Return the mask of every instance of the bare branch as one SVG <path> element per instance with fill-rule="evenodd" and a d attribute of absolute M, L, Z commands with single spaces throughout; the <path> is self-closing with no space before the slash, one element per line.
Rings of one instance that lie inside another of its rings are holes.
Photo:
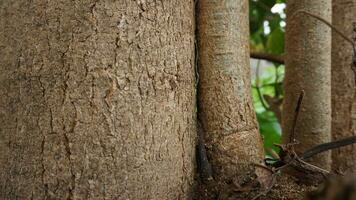
<path fill-rule="evenodd" d="M 302 13 L 303 13 L 312 17 L 319 20 L 320 21 L 324 23 L 328 26 L 334 31 L 337 33 L 348 42 L 351 44 L 354 49 L 355 52 L 355 44 L 352 39 L 349 38 L 343 33 L 334 26 L 331 23 L 319 16 L 304 10 L 299 10 L 295 12 L 291 17 L 292 18 L 296 16 L 297 14 Z"/>
<path fill-rule="evenodd" d="M 325 143 L 315 146 L 308 150 L 304 152 L 303 156 L 302 154 L 302 159 L 307 159 L 313 156 L 326 151 L 333 149 L 338 148 L 356 143 L 356 136 L 351 136 L 351 137 L 327 143 Z"/>
<path fill-rule="evenodd" d="M 260 62 L 261 61 L 258 61 L 256 69 L 255 81 L 256 89 L 259 99 L 261 103 L 264 108 L 264 109 L 268 111 L 269 109 L 269 108 L 266 104 L 263 98 L 262 93 L 261 93 L 259 84 L 260 84 L 259 76 Z"/>
<path fill-rule="evenodd" d="M 284 64 L 284 57 L 282 55 L 278 55 L 272 54 L 261 52 L 250 52 L 250 56 L 251 58 L 267 60 L 268 61 L 280 64 Z"/>
<path fill-rule="evenodd" d="M 290 135 L 289 142 L 290 143 L 295 143 L 295 132 L 297 120 L 299 115 L 300 109 L 304 96 L 305 93 L 303 89 L 299 95 L 298 101 L 295 109 L 294 117 L 292 127 L 292 131 Z"/>

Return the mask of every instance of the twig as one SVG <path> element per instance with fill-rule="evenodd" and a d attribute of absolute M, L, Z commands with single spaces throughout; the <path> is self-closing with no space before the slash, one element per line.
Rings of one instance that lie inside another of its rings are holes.
<path fill-rule="evenodd" d="M 270 87 L 275 87 L 276 84 L 279 85 L 283 84 L 281 83 L 283 82 L 277 82 L 277 83 L 273 83 L 263 84 L 259 86 L 259 88 Z M 253 86 L 251 87 L 256 89 L 258 87 L 255 85 L 251 85 Z"/>
<path fill-rule="evenodd" d="M 302 13 L 303 13 L 312 17 L 319 20 L 320 21 L 324 23 L 337 33 L 348 42 L 352 45 L 354 52 L 355 53 L 356 53 L 356 49 L 354 41 L 346 36 L 345 34 L 340 31 L 334 26 L 331 23 L 319 16 L 304 10 L 297 10 L 291 17 L 292 20 L 297 14 Z"/>
<path fill-rule="evenodd" d="M 273 170 L 266 166 L 258 163 L 253 163 L 253 165 L 256 165 L 254 166 L 259 167 L 266 170 L 271 172 L 271 173 L 275 172 Z"/>
<path fill-rule="evenodd" d="M 307 11 L 303 10 L 298 10 L 290 17 L 292 18 L 298 14 L 301 13 L 303 13 L 312 17 L 319 20 L 324 23 L 328 26 L 334 31 L 338 34 L 346 41 L 352 45 L 353 51 L 353 61 L 351 67 L 351 68 L 355 74 L 356 77 L 356 46 L 355 41 L 354 41 L 348 37 L 334 26 L 329 22 L 321 17 Z M 356 83 L 356 78 L 355 80 L 355 85 Z"/>
<path fill-rule="evenodd" d="M 339 140 L 333 142 L 325 143 L 315 146 L 310 149 L 305 151 L 302 156 L 302 159 L 307 159 L 313 156 L 326 151 L 333 149 L 338 148 L 356 143 L 356 136 L 352 136 L 347 138 Z"/>
<path fill-rule="evenodd" d="M 270 95 L 263 95 L 263 97 L 269 106 L 270 111 L 272 111 L 275 115 L 279 123 L 281 123 L 281 109 L 280 107 L 283 101 L 284 100 L 279 98 L 268 96 Z"/>
<path fill-rule="evenodd" d="M 266 110 L 268 111 L 269 109 L 269 107 L 265 104 L 262 94 L 260 90 L 259 83 L 259 75 L 260 61 L 257 62 L 257 63 L 255 79 L 256 90 L 259 98 L 262 105 L 265 109 Z"/>
<path fill-rule="evenodd" d="M 290 143 L 295 143 L 295 132 L 297 120 L 300 112 L 300 109 L 305 93 L 303 89 L 299 95 L 298 101 L 295 109 L 294 117 L 292 127 L 292 131 L 290 135 L 289 142 Z"/>
<path fill-rule="evenodd" d="M 275 65 L 275 83 L 274 87 L 275 93 L 275 97 L 277 97 L 278 98 L 280 94 L 279 93 L 278 86 L 277 85 L 279 77 L 278 70 L 279 66 Z"/>
<path fill-rule="evenodd" d="M 330 172 L 326 170 L 316 166 L 304 161 L 303 159 L 297 158 L 297 161 L 301 162 L 301 163 L 314 169 L 324 174 L 324 173 L 326 174 L 330 174 Z"/>
<path fill-rule="evenodd" d="M 268 61 L 280 64 L 284 64 L 284 57 L 282 55 L 278 55 L 272 54 L 261 52 L 250 52 L 250 56 L 251 58 L 267 60 Z"/>

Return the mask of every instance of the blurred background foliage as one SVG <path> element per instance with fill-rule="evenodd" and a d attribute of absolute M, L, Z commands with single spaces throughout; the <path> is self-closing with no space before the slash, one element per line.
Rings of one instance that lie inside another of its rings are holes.
<path fill-rule="evenodd" d="M 269 149 L 273 149 L 278 152 L 278 149 L 273 146 L 273 143 L 281 143 L 281 127 L 277 115 L 273 111 L 271 103 L 266 100 L 271 99 L 275 101 L 281 101 L 283 97 L 283 91 L 282 84 L 284 76 L 284 65 L 282 65 L 275 63 L 252 59 L 251 61 L 252 71 L 252 93 L 254 105 L 260 128 L 260 131 L 264 139 L 264 144 L 267 154 Z M 281 55 L 284 53 L 285 13 L 285 0 L 250 0 L 250 44 L 251 52 L 260 52 L 269 53 L 275 55 Z"/>

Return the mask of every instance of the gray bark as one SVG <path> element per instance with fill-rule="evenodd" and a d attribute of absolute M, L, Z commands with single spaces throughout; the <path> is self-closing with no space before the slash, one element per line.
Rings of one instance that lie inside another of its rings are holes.
<path fill-rule="evenodd" d="M 17 0 L 19 1 L 0 1 L 0 176 L 0 199 L 186 199 L 190 197 L 194 174 L 194 148 L 196 135 L 194 57 L 194 2 L 177 0 L 163 1 L 133 1 L 129 0 L 109 1 L 72 1 L 68 0 L 54 1 L 37 0 L 33 1 Z"/>
<path fill-rule="evenodd" d="M 251 94 L 249 62 L 249 39 L 248 0 L 234 1 L 205 0 L 199 2 L 198 28 L 199 46 L 199 65 L 200 83 L 199 100 L 200 116 L 205 133 L 205 137 L 208 149 L 208 154 L 213 167 L 214 175 L 218 182 L 223 183 L 230 182 L 233 180 L 241 180 L 253 169 L 252 164 L 261 162 L 263 158 L 263 152 L 262 141 L 260 136 L 252 103 Z"/>
<path fill-rule="evenodd" d="M 356 134 L 356 102 L 355 77 L 351 68 L 353 53 L 352 46 L 341 37 L 337 33 L 333 32 L 332 47 L 332 134 L 334 140 L 345 138 Z M 339 30 L 344 33 L 350 38 L 356 38 L 356 0 L 333 0 L 333 25 Z M 333 150 L 332 155 L 333 162 L 332 166 L 334 170 L 356 172 L 356 144 Z"/>
<path fill-rule="evenodd" d="M 301 153 L 314 145 L 330 141 L 331 135 L 331 62 L 330 56 L 331 54 L 331 29 L 321 22 L 303 13 L 295 15 L 296 11 L 301 9 L 319 16 L 331 22 L 331 0 L 317 0 L 313 1 L 307 0 L 287 0 L 286 51 L 285 94 L 282 117 L 283 139 L 284 143 L 289 142 L 289 137 L 292 131 L 292 127 L 294 116 L 294 110 L 296 106 L 298 97 L 301 91 L 305 90 L 305 96 L 301 107 L 301 111 L 297 122 L 296 135 L 296 140 L 300 142 L 296 147 L 297 153 Z M 330 152 L 326 152 L 312 158 L 311 162 L 325 169 L 330 169 L 331 161 L 331 156 Z"/>

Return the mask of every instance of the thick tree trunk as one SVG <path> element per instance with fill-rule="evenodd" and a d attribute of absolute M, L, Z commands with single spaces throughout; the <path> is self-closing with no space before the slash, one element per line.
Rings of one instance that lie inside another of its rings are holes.
<path fill-rule="evenodd" d="M 321 22 L 303 13 L 294 14 L 299 10 L 303 10 L 320 16 L 328 21 L 331 21 L 331 0 L 287 0 L 286 51 L 285 96 L 282 117 L 283 137 L 284 144 L 289 142 L 289 138 L 292 131 L 294 112 L 299 94 L 304 89 L 305 95 L 301 108 L 301 112 L 297 121 L 296 138 L 300 143 L 296 147 L 298 154 L 315 145 L 330 141 L 331 135 L 331 87 L 330 83 L 331 79 L 331 62 L 330 58 L 331 50 L 331 29 Z M 331 155 L 329 151 L 313 158 L 311 162 L 326 169 L 330 169 L 331 161 Z"/>
<path fill-rule="evenodd" d="M 195 127 L 194 24 L 194 1 L 171 0 L 154 2 L 125 0 L 113 1 L 46 1 L 42 0 L 32 1 L 0 1 L 0 156 L 0 199 L 176 199 L 188 199 L 193 181 L 194 165 Z"/>
<path fill-rule="evenodd" d="M 355 77 L 351 68 L 353 53 L 352 46 L 336 33 L 333 33 L 332 47 L 332 129 L 333 139 L 335 140 L 351 136 L 356 134 L 356 106 Z M 333 0 L 333 23 L 336 28 L 347 35 L 350 38 L 356 38 L 356 0 Z M 356 172 L 356 144 L 332 151 L 333 169 L 344 171 L 351 171 Z"/>
<path fill-rule="evenodd" d="M 249 170 L 252 169 L 252 163 L 257 163 L 263 160 L 263 154 L 262 141 L 260 137 L 250 94 L 249 47 L 248 4 L 248 0 L 237 1 L 203 0 L 199 2 L 198 10 L 199 14 L 198 21 L 199 43 L 199 63 L 200 85 L 199 89 L 200 117 L 204 128 L 209 158 L 212 164 L 215 178 L 222 183 L 229 182 L 234 179 L 238 180 L 244 177 Z"/>

